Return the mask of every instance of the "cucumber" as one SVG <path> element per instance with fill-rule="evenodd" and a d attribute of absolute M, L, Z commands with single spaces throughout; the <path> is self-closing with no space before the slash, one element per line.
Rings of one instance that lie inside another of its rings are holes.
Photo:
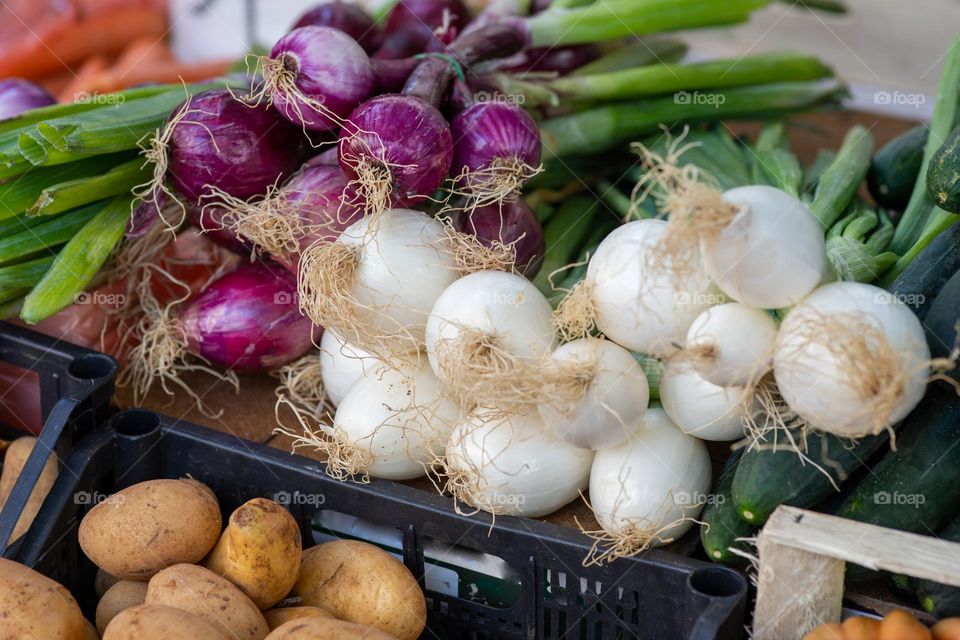
<path fill-rule="evenodd" d="M 933 155 L 927 168 L 926 185 L 928 195 L 939 208 L 952 213 L 960 213 L 960 125 L 949 134 L 944 143 Z"/>
<path fill-rule="evenodd" d="M 854 489 L 834 515 L 904 531 L 927 533 L 940 530 L 960 512 L 960 502 L 957 498 L 956 488 L 960 482 L 960 398 L 954 390 L 930 384 L 924 398 L 904 422 L 896 443 L 896 450 L 891 450 Z M 872 573 L 861 567 L 848 565 L 847 578 L 854 581 L 869 578 Z"/>
<path fill-rule="evenodd" d="M 905 209 L 909 201 L 923 162 L 924 147 L 927 139 L 927 126 L 919 125 L 892 139 L 874 155 L 867 178 L 868 188 L 875 201 L 881 206 L 901 211 Z"/>
<path fill-rule="evenodd" d="M 958 319 L 960 319 L 960 271 L 957 271 L 943 287 L 930 307 L 924 321 L 924 326 L 928 343 L 932 356 L 936 358 L 948 358 L 958 345 Z M 956 367 L 947 373 L 955 380 L 960 381 L 960 372 Z M 949 384 L 944 379 L 941 384 Z"/>
<path fill-rule="evenodd" d="M 960 588 L 939 583 L 928 580 L 916 580 L 915 593 L 918 601 L 924 609 L 938 618 L 960 616 Z M 960 542 L 960 516 L 951 521 L 946 527 L 938 533 L 937 537 L 944 540 L 954 542 Z"/>
<path fill-rule="evenodd" d="M 887 440 L 887 434 L 866 437 L 854 442 L 832 435 L 813 431 L 807 437 L 807 450 L 805 454 L 815 465 L 801 458 L 780 433 L 778 448 L 752 450 L 745 453 L 736 471 L 732 489 L 733 502 L 741 518 L 754 525 L 761 526 L 780 504 L 804 508 L 813 507 L 836 492 L 835 484 L 840 485 L 856 470 L 864 464 Z"/>
<path fill-rule="evenodd" d="M 898 299 L 908 305 L 921 321 L 924 320 L 934 300 L 945 284 L 960 268 L 960 222 L 957 222 L 939 235 L 925 248 L 914 259 L 889 287 L 889 291 Z"/>
<path fill-rule="evenodd" d="M 732 499 L 732 488 L 734 473 L 739 460 L 742 456 L 741 450 L 733 453 L 727 462 L 718 480 L 713 493 L 707 503 L 701 517 L 702 521 L 700 532 L 701 541 L 707 556 L 712 561 L 730 566 L 744 566 L 748 563 L 745 558 L 732 552 L 731 549 L 748 550 L 748 545 L 737 539 L 755 536 L 757 529 L 740 518 Z"/>

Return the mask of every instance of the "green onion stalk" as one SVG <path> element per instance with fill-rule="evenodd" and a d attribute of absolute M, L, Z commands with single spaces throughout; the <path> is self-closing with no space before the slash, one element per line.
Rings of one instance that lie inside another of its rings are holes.
<path fill-rule="evenodd" d="M 507 74 L 498 74 L 489 79 L 502 93 L 525 96 L 525 107 L 579 105 L 642 98 L 664 94 L 677 94 L 678 102 L 699 99 L 698 96 L 677 93 L 713 89 L 721 89 L 782 82 L 798 82 L 822 79 L 832 75 L 832 70 L 815 57 L 790 53 L 771 53 L 688 64 L 655 64 L 604 73 L 585 74 L 539 81 L 519 80 Z"/>
<path fill-rule="evenodd" d="M 851 205 L 849 212 L 842 217 L 828 230 L 826 238 L 827 256 L 834 273 L 839 279 L 868 283 L 876 281 L 897 259 L 897 255 L 887 250 L 894 233 L 894 226 L 885 211 L 874 209 L 864 202 L 858 200 Z"/>
<path fill-rule="evenodd" d="M 658 63 L 662 64 L 679 61 L 687 53 L 687 46 L 682 41 L 664 38 L 647 38 L 615 49 L 603 55 L 595 60 L 580 67 L 572 72 L 570 76 L 580 76 L 609 73 Z"/>
<path fill-rule="evenodd" d="M 843 142 L 832 163 L 824 169 L 819 178 L 816 190 L 810 209 L 826 231 L 839 219 L 852 201 L 861 185 L 865 179 L 870 166 L 874 145 L 873 136 L 863 127 L 857 124 L 846 134 Z"/>

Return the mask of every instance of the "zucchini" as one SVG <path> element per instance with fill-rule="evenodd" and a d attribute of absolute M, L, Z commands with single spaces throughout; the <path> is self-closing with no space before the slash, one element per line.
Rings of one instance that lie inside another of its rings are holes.
<path fill-rule="evenodd" d="M 762 525 L 778 506 L 783 504 L 804 508 L 813 507 L 836 492 L 836 485 L 842 484 L 887 441 L 887 434 L 866 437 L 856 441 L 814 431 L 807 434 L 806 461 L 784 441 L 783 434 L 779 436 L 784 445 L 775 448 L 754 449 L 745 453 L 736 470 L 732 490 L 733 502 L 741 518 L 754 525 Z"/>
<path fill-rule="evenodd" d="M 701 517 L 702 521 L 700 532 L 701 541 L 707 556 L 712 561 L 731 566 L 744 566 L 748 563 L 745 558 L 731 551 L 731 549 L 748 550 L 748 544 L 738 539 L 756 536 L 757 529 L 740 518 L 732 499 L 732 489 L 734 474 L 739 460 L 742 456 L 742 449 L 733 453 L 728 460 L 718 480 L 713 493 L 707 503 Z"/>
<path fill-rule="evenodd" d="M 934 300 L 945 284 L 960 268 L 960 222 L 956 222 L 942 233 L 923 249 L 888 288 L 895 297 L 908 305 L 921 321 L 925 319 Z"/>
<path fill-rule="evenodd" d="M 960 503 L 957 499 L 956 488 L 960 483 L 960 413 L 960 396 L 953 390 L 930 384 L 923 400 L 905 420 L 895 450 L 891 450 L 854 489 L 848 498 L 836 511 L 837 516 L 905 531 L 924 533 L 941 529 L 960 512 Z M 860 580 L 875 575 L 861 567 L 848 564 L 847 579 Z"/>
<path fill-rule="evenodd" d="M 960 616 L 960 588 L 939 583 L 928 580 L 917 580 L 915 587 L 916 598 L 922 607 L 937 618 Z M 943 540 L 954 542 L 960 542 L 960 517 L 953 520 L 942 530 L 938 533 L 937 537 Z"/>
<path fill-rule="evenodd" d="M 960 271 L 957 271 L 947 282 L 936 297 L 927 314 L 924 323 L 927 340 L 932 356 L 936 358 L 949 358 L 954 349 L 958 346 L 958 319 L 960 319 Z M 960 373 L 955 366 L 948 374 L 960 382 Z"/>
<path fill-rule="evenodd" d="M 931 159 L 927 169 L 926 184 L 928 195 L 937 206 L 945 211 L 953 213 L 960 213 L 960 125 L 948 135 L 941 147 L 936 151 Z"/>
<path fill-rule="evenodd" d="M 927 138 L 927 126 L 919 125 L 892 139 L 874 155 L 867 178 L 867 182 L 870 193 L 876 202 L 881 206 L 901 211 L 905 209 L 909 201 L 923 162 L 924 148 Z"/>

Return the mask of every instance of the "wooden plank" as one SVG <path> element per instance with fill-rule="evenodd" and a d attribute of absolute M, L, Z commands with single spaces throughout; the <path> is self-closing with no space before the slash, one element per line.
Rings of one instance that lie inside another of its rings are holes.
<path fill-rule="evenodd" d="M 885 570 L 960 587 L 960 544 L 917 534 L 904 532 L 786 506 L 781 506 L 773 514 L 763 529 L 762 536 L 776 544 L 861 565 L 873 569 Z"/>

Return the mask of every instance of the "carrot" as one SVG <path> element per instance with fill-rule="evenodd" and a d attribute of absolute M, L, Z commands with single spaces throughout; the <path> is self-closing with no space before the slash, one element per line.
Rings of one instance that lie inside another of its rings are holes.
<path fill-rule="evenodd" d="M 194 64 L 188 65 L 171 61 L 141 65 L 123 72 L 110 76 L 96 89 L 101 92 L 109 92 L 148 82 L 167 83 L 194 82 L 209 79 L 224 74 L 231 65 L 231 61 L 222 61 Z"/>
<path fill-rule="evenodd" d="M 870 618 L 856 616 L 849 618 L 843 622 L 842 626 L 845 634 L 845 640 L 877 640 L 881 622 Z"/>
<path fill-rule="evenodd" d="M 933 640 L 960 640 L 960 618 L 956 617 L 942 619 L 931 628 Z"/>
<path fill-rule="evenodd" d="M 94 54 L 110 54 L 122 50 L 132 38 L 143 37 L 162 38 L 166 29 L 166 16 L 163 11 L 149 7 L 129 7 L 91 15 L 80 22 L 68 21 L 53 21 L 49 28 L 24 37 L 15 45 L 8 48 L 0 58 L 0 77 L 18 76 L 28 78 L 37 78 L 57 70 L 78 64 Z"/>
<path fill-rule="evenodd" d="M 910 614 L 902 610 L 895 610 L 886 616 L 880 626 L 878 640 L 933 640 L 930 632 L 926 627 Z"/>
<path fill-rule="evenodd" d="M 845 633 L 841 624 L 837 623 L 827 623 L 817 627 L 803 637 L 803 640 L 845 640 Z"/>
<path fill-rule="evenodd" d="M 92 93 L 89 87 L 97 85 L 105 71 L 107 71 L 108 67 L 107 59 L 101 55 L 97 55 L 88 59 L 79 69 L 73 78 L 58 94 L 58 101 L 63 102 L 74 102 L 80 97 L 82 92 Z"/>
<path fill-rule="evenodd" d="M 150 63 L 173 60 L 172 54 L 164 41 L 151 38 L 143 37 L 131 42 L 117 59 L 112 68 L 114 72 L 122 74 L 138 66 Z"/>

